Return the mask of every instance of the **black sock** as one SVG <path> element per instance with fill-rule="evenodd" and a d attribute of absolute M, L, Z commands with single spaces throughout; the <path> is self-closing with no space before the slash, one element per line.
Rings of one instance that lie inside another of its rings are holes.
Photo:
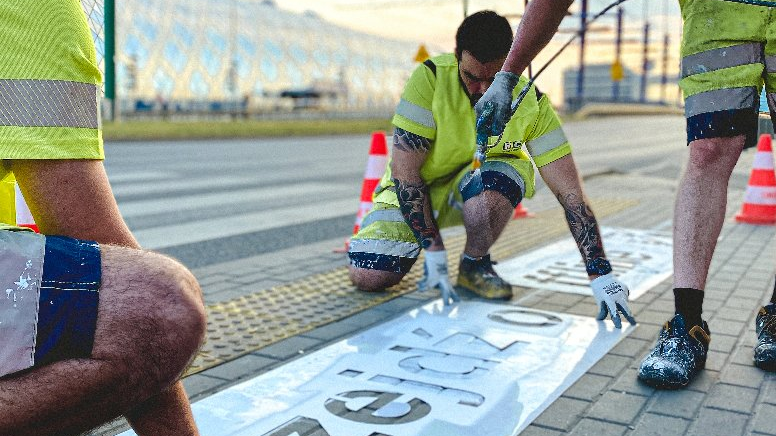
<path fill-rule="evenodd" d="M 688 330 L 693 326 L 698 325 L 702 325 L 702 320 L 701 316 L 702 312 L 702 307 L 704 292 L 701 290 L 690 288 L 674 288 L 675 304 L 675 309 L 677 314 L 680 314 L 684 317 Z"/>

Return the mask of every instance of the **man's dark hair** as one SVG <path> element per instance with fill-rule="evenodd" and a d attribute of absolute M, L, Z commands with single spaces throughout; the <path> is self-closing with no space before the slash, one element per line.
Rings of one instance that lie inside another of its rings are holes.
<path fill-rule="evenodd" d="M 465 18 L 457 30 L 456 39 L 456 55 L 459 61 L 464 50 L 469 52 L 478 62 L 487 63 L 505 57 L 509 52 L 513 38 L 512 29 L 507 19 L 492 11 L 484 10 L 475 13 Z"/>

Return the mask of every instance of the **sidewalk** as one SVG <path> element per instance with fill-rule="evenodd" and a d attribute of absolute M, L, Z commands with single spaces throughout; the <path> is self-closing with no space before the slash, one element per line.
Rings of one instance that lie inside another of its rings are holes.
<path fill-rule="evenodd" d="M 651 347 L 662 324 L 673 315 L 673 300 L 670 277 L 630 304 L 640 324 L 533 422 L 522 434 L 550 436 L 569 433 L 575 435 L 711 435 L 776 434 L 776 428 L 766 425 L 776 408 L 776 375 L 765 373 L 751 365 L 755 313 L 772 289 L 774 261 L 774 227 L 737 224 L 727 219 L 711 266 L 703 313 L 713 334 L 707 367 L 686 390 L 669 392 L 652 390 L 636 381 L 636 369 L 642 357 Z M 202 285 L 210 313 L 209 343 L 184 383 L 193 402 L 402 314 L 438 297 L 433 293 L 414 292 L 414 284 L 421 272 L 419 267 L 390 294 L 353 293 L 343 271 L 347 256 L 331 251 L 342 246 L 340 239 L 194 270 Z M 601 226 L 670 231 L 676 181 L 645 175 L 608 174 L 585 179 L 586 189 Z M 504 260 L 569 236 L 557 202 L 546 189 L 525 204 L 537 217 L 513 221 L 492 252 L 496 260 Z M 532 308 L 591 317 L 597 313 L 593 297 L 517 288 L 513 303 Z M 740 208 L 754 153 L 744 153 L 731 182 L 727 214 L 730 218 Z M 452 260 L 458 256 L 464 235 L 458 228 L 444 234 Z M 122 420 L 94 432 L 101 435 L 117 434 L 127 428 Z M 458 262 L 451 262 L 451 275 L 455 275 Z"/>

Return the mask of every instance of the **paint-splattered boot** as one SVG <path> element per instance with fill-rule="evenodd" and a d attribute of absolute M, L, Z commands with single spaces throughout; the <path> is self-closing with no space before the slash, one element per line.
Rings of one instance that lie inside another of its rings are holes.
<path fill-rule="evenodd" d="M 647 384 L 659 389 L 676 389 L 685 387 L 700 369 L 704 368 L 707 356 L 710 339 L 710 332 L 707 324 L 704 320 L 701 326 L 693 326 L 688 330 L 682 315 L 676 314 L 674 318 L 665 324 L 659 335 L 655 347 L 645 358 L 642 362 L 639 369 L 638 378 Z"/>
<path fill-rule="evenodd" d="M 486 299 L 510 299 L 512 296 L 512 286 L 498 275 L 493 268 L 489 253 L 478 260 L 463 257 L 459 266 L 459 270 L 457 282 L 457 286 Z"/>
<path fill-rule="evenodd" d="M 756 366 L 764 370 L 771 371 L 776 371 L 776 304 L 772 303 L 761 308 L 756 318 L 756 330 L 758 337 L 758 342 L 754 350 L 754 362 Z"/>

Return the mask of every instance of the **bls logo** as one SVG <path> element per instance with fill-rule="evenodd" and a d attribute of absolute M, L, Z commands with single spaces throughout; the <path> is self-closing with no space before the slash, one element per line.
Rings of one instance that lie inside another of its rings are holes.
<path fill-rule="evenodd" d="M 522 146 L 524 144 L 518 141 L 512 141 L 510 142 L 504 142 L 503 149 L 505 151 L 512 151 L 512 150 L 516 151 L 520 149 Z"/>

